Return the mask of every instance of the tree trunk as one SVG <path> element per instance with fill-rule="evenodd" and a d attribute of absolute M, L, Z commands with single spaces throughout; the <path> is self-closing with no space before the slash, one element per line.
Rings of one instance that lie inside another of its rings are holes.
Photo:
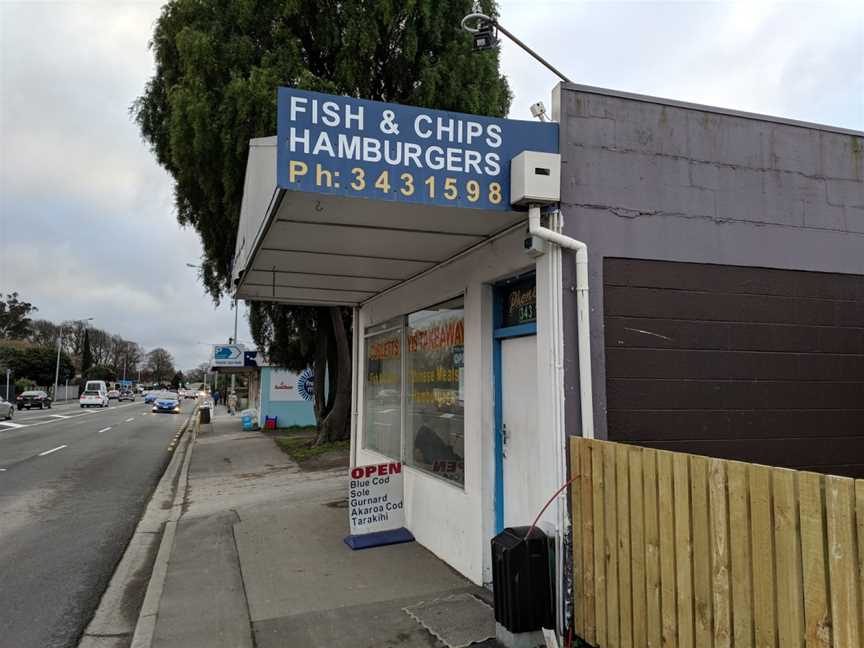
<path fill-rule="evenodd" d="M 328 367 L 331 373 L 335 372 L 335 396 L 332 402 L 332 407 L 320 427 L 316 445 L 328 442 L 346 439 L 350 436 L 350 412 L 352 378 L 351 351 L 347 332 L 340 307 L 329 307 L 333 338 L 336 349 L 336 361 L 335 366 Z"/>
<path fill-rule="evenodd" d="M 326 374 L 328 350 L 330 339 L 330 329 L 325 317 L 326 313 L 325 309 L 318 309 L 317 317 L 319 333 L 318 342 L 315 346 L 313 364 L 314 411 L 317 429 L 320 431 L 329 410 L 326 395 Z"/>

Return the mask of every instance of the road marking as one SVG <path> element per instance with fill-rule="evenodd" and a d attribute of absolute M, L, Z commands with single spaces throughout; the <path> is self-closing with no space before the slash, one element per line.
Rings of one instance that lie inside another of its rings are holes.
<path fill-rule="evenodd" d="M 9 427 L 14 429 L 19 428 L 26 427 L 26 425 L 22 424 L 15 423 L 9 422 L 0 422 L 0 425 Z"/>
<path fill-rule="evenodd" d="M 47 416 L 60 419 L 67 419 L 71 417 L 69 416 L 59 415 L 55 414 L 52 414 Z"/>
<path fill-rule="evenodd" d="M 107 427 L 98 431 L 99 434 L 103 433 L 112 429 L 110 426 L 108 427 Z"/>
<path fill-rule="evenodd" d="M 60 450 L 69 446 L 65 445 L 62 445 L 38 454 L 38 456 L 45 456 Z"/>
<path fill-rule="evenodd" d="M 134 421 L 134 417 L 133 417 L 126 419 L 125 423 L 126 422 L 130 422 Z"/>

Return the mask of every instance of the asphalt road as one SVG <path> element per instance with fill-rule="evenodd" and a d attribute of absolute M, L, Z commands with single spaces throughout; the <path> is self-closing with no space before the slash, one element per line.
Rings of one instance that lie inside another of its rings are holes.
<path fill-rule="evenodd" d="M 153 414 L 140 398 L 135 403 L 112 403 L 108 409 L 81 409 L 75 404 L 54 406 L 51 410 L 16 411 L 12 421 L 0 421 L 0 648 L 58 648 L 75 646 L 97 605 L 154 488 L 170 459 L 168 445 L 193 408 L 192 401 L 186 401 L 181 415 Z"/>

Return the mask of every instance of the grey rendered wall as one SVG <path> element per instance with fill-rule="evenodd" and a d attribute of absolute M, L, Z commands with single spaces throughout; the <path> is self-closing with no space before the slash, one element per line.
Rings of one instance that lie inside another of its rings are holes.
<path fill-rule="evenodd" d="M 610 256 L 864 274 L 864 133 L 571 85 L 557 87 L 562 157 L 562 208 L 566 234 L 587 242 L 589 251 L 593 383 L 596 437 L 606 438 L 606 405 L 604 355 L 602 259 Z M 565 384 L 568 433 L 580 434 L 573 258 L 564 257 Z"/>

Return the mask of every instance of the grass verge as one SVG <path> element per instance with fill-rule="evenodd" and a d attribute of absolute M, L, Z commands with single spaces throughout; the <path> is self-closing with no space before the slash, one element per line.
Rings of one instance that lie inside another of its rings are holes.
<path fill-rule="evenodd" d="M 329 452 L 346 450 L 351 446 L 348 440 L 322 444 L 318 446 L 313 446 L 314 440 L 314 435 L 304 435 L 300 436 L 275 436 L 274 439 L 278 446 L 295 461 L 299 463 L 318 457 Z"/>

